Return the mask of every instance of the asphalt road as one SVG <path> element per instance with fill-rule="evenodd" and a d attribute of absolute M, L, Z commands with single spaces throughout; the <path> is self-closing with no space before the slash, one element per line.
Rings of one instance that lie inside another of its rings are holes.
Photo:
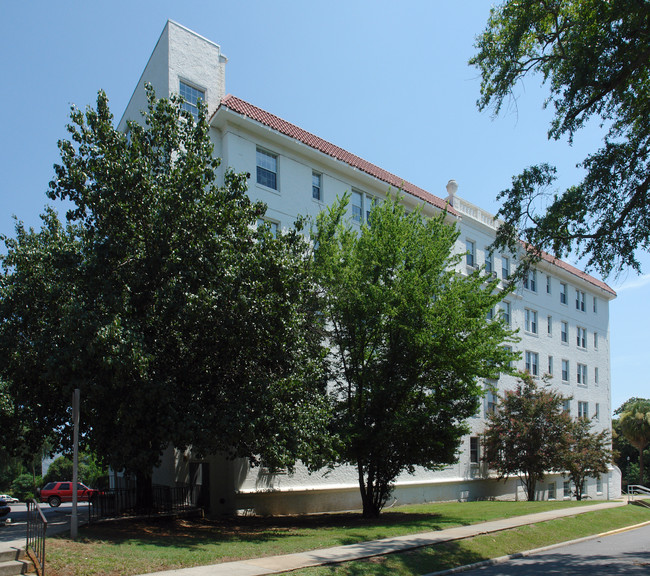
<path fill-rule="evenodd" d="M 641 528 L 557 548 L 495 565 L 464 572 L 463 576 L 600 576 L 650 576 L 650 525 Z"/>
<path fill-rule="evenodd" d="M 11 511 L 8 517 L 11 520 L 4 526 L 0 526 L 0 543 L 14 541 L 26 537 L 27 509 L 25 504 L 10 504 Z M 52 534 L 63 531 L 68 530 L 70 526 L 70 520 L 72 509 L 72 503 L 62 504 L 57 508 L 52 508 L 47 504 L 40 504 L 48 523 L 47 534 Z M 88 503 L 80 503 L 78 506 L 78 516 L 80 523 L 87 519 L 88 515 Z"/>

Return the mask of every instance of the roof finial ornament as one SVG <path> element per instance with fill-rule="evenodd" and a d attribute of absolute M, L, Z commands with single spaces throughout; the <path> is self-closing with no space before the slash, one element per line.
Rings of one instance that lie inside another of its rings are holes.
<path fill-rule="evenodd" d="M 450 179 L 446 185 L 446 189 L 448 193 L 448 196 L 447 200 L 450 205 L 454 207 L 454 201 L 456 193 L 458 189 L 458 184 L 455 179 Z"/>

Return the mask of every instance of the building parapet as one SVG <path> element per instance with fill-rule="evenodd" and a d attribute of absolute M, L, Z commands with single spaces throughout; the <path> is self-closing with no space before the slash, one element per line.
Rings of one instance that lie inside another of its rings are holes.
<path fill-rule="evenodd" d="M 492 214 L 481 208 L 457 196 L 453 196 L 453 208 L 458 211 L 462 215 L 466 215 L 492 229 L 496 230 L 499 226 L 499 222 Z"/>

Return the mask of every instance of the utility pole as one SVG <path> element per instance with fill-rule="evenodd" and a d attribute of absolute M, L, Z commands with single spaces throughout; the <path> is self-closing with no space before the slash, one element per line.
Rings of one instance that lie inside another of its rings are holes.
<path fill-rule="evenodd" d="M 72 504 L 71 527 L 70 535 L 73 540 L 76 540 L 78 533 L 78 446 L 79 424 L 79 412 L 80 390 L 75 388 L 73 395 L 72 405 L 73 419 L 73 473 Z"/>

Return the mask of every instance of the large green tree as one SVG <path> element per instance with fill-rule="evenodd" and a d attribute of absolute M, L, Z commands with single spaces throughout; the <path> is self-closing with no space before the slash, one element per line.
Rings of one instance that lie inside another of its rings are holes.
<path fill-rule="evenodd" d="M 203 106 L 196 122 L 176 98 L 157 100 L 150 90 L 148 107 L 140 122 L 130 122 L 127 135 L 116 131 L 105 94 L 100 91 L 96 108 L 72 109 L 69 140 L 60 141 L 61 160 L 49 189 L 49 198 L 67 200 L 71 205 L 65 226 L 51 208 L 45 212 L 41 230 L 27 230 L 18 222 L 15 238 L 5 237 L 6 253 L 0 257 L 0 374 L 23 421 L 30 423 L 28 440 L 37 447 L 44 436 L 55 433 L 55 449 L 69 449 L 71 396 L 74 388 L 81 388 L 81 434 L 87 447 L 116 469 L 126 469 L 146 481 L 166 445 L 192 446 L 196 453 L 225 452 L 275 466 L 292 466 L 298 456 L 309 462 L 319 450 L 328 417 L 322 359 L 322 331 L 306 241 L 296 229 L 274 236 L 267 226 L 257 226 L 266 206 L 251 201 L 246 193 L 246 176 L 225 171 L 224 185 L 218 186 L 219 161 L 214 156 Z"/>
<path fill-rule="evenodd" d="M 101 466 L 95 455 L 86 451 L 82 451 L 78 456 L 78 481 L 83 483 L 89 487 L 97 489 L 104 489 L 108 488 L 109 482 L 107 469 Z M 42 485 L 52 482 L 65 480 L 69 480 L 73 478 L 73 459 L 68 456 L 59 456 L 50 463 L 46 473 L 42 479 Z"/>
<path fill-rule="evenodd" d="M 546 472 L 564 470 L 563 456 L 569 446 L 571 421 L 568 413 L 563 410 L 564 397 L 546 385 L 541 388 L 529 373 L 521 373 L 519 382 L 516 388 L 505 392 L 499 400 L 499 409 L 490 414 L 483 440 L 484 446 L 484 458 L 489 468 L 497 472 L 500 479 L 516 476 L 520 478 L 529 501 L 535 501 L 537 483 L 542 481 Z"/>
<path fill-rule="evenodd" d="M 544 105 L 553 106 L 555 114 L 548 133 L 549 139 L 567 137 L 570 144 L 575 134 L 589 122 L 600 123 L 605 133 L 601 147 L 587 156 L 581 163 L 584 173 L 582 181 L 564 190 L 552 190 L 557 169 L 546 164 L 528 167 L 512 180 L 512 187 L 499 194 L 504 203 L 498 214 L 504 221 L 497 238 L 498 245 L 514 249 L 521 237 L 538 250 L 545 250 L 561 257 L 572 250 L 604 275 L 625 267 L 640 270 L 636 250 L 650 248 L 650 222 L 647 209 L 650 184 L 650 73 L 650 4 L 645 1 L 614 0 L 508 0 L 492 8 L 486 28 L 476 41 L 477 53 L 469 62 L 480 70 L 482 79 L 479 109 L 492 107 L 496 115 L 513 98 L 518 86 L 525 78 L 538 75 L 550 92 Z"/>
<path fill-rule="evenodd" d="M 618 427 L 621 432 L 633 447 L 638 451 L 639 457 L 639 484 L 644 485 L 644 450 L 650 443 L 650 400 L 639 398 L 634 398 L 627 402 L 617 411 L 620 415 L 618 421 Z"/>
<path fill-rule="evenodd" d="M 340 442 L 338 462 L 357 467 L 364 516 L 377 516 L 389 497 L 396 477 L 404 471 L 413 472 L 416 465 L 434 470 L 455 461 L 461 436 L 468 430 L 464 420 L 475 413 L 483 392 L 478 377 L 497 378 L 515 356 L 504 345 L 513 335 L 500 319 L 488 320 L 488 314 L 501 299 L 497 281 L 477 271 L 466 277 L 453 270 L 461 257 L 453 253 L 459 231 L 445 222 L 445 214 L 425 219 L 418 210 L 407 215 L 398 197 L 374 204 L 367 223 L 356 229 L 345 218 L 348 196 L 320 215 L 317 220 L 315 261 L 323 294 L 322 312 L 327 321 L 333 377 L 334 431 Z"/>
<path fill-rule="evenodd" d="M 584 487 L 588 477 L 594 477 L 608 472 L 608 466 L 612 459 L 610 433 L 606 430 L 596 432 L 592 431 L 593 423 L 589 418 L 579 417 L 570 424 L 567 444 L 563 445 L 562 464 L 565 473 L 574 484 L 576 500 L 581 500 L 584 492 Z"/>
<path fill-rule="evenodd" d="M 620 414 L 625 411 L 627 407 L 638 400 L 644 400 L 650 402 L 650 400 L 640 398 L 632 397 L 615 410 L 612 420 L 612 445 L 614 460 L 616 464 L 622 472 L 624 485 L 631 484 L 639 484 L 639 452 L 628 440 L 623 433 L 620 426 Z M 644 450 L 644 463 L 650 456 L 650 450 L 647 446 Z"/>

